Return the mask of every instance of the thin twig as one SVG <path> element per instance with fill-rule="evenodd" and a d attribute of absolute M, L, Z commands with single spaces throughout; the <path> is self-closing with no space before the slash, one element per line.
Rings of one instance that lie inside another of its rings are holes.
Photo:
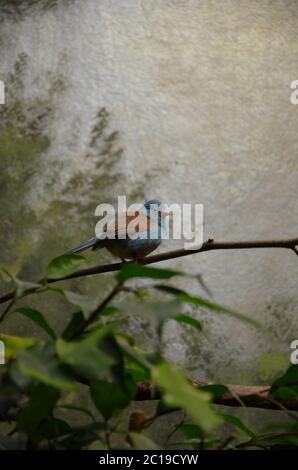
<path fill-rule="evenodd" d="M 298 411 L 298 399 L 294 398 L 286 400 L 281 400 L 277 401 L 270 393 L 270 385 L 258 386 L 234 385 L 228 384 L 226 386 L 229 391 L 222 394 L 214 399 L 213 403 L 220 405 L 235 407 L 243 406 L 248 407 L 276 410 L 280 410 L 286 408 L 287 412 L 292 411 Z M 148 382 L 142 382 L 138 384 L 136 397 L 135 398 L 136 401 L 152 400 L 159 400 L 161 397 L 161 390 L 153 384 Z M 207 385 L 211 385 L 214 383 L 200 380 L 195 380 L 192 384 L 196 387 L 201 387 Z M 241 401 L 241 405 L 239 402 L 239 397 Z"/>
<path fill-rule="evenodd" d="M 235 437 L 234 433 L 231 433 L 217 448 L 216 450 L 224 450 L 234 439 L 235 441 Z"/>
<path fill-rule="evenodd" d="M 216 241 L 210 238 L 204 242 L 200 248 L 196 249 L 187 249 L 183 248 L 154 255 L 145 258 L 138 261 L 139 264 L 146 265 L 190 255 L 209 251 L 222 250 L 254 249 L 277 248 L 289 249 L 298 255 L 298 238 L 275 240 L 236 241 Z M 123 266 L 122 262 L 95 266 L 90 268 L 81 269 L 70 275 L 61 278 L 51 279 L 42 278 L 37 283 L 42 285 L 56 282 L 64 280 L 78 278 L 103 273 L 119 271 Z M 0 295 L 0 304 L 5 302 L 13 298 L 15 294 L 14 290 Z M 26 291 L 25 296 L 34 292 L 39 288 L 34 288 Z"/>

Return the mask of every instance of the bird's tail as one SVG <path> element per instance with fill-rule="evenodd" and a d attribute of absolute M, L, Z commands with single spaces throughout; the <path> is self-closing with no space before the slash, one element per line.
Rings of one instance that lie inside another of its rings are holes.
<path fill-rule="evenodd" d="M 75 247 L 65 252 L 64 254 L 73 254 L 78 253 L 94 246 L 97 241 L 98 243 L 98 238 L 94 237 Z"/>

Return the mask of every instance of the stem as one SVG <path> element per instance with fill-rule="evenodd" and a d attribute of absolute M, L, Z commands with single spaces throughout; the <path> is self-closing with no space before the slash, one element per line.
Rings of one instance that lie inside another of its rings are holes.
<path fill-rule="evenodd" d="M 150 256 L 140 260 L 137 262 L 142 265 L 147 265 L 162 261 L 164 261 L 207 251 L 241 249 L 280 248 L 289 249 L 298 255 L 298 238 L 275 240 L 236 241 L 216 241 L 210 238 L 204 242 L 200 248 L 190 250 L 184 248 Z M 56 279 L 49 279 L 43 278 L 38 281 L 38 284 L 55 283 L 63 280 L 83 277 L 103 273 L 119 271 L 123 267 L 123 262 L 101 265 L 93 267 L 79 270 L 68 276 Z M 0 295 L 0 304 L 6 302 L 14 297 L 15 291 L 13 290 Z M 39 288 L 35 288 L 27 291 L 24 295 L 28 295 L 36 291 Z"/>

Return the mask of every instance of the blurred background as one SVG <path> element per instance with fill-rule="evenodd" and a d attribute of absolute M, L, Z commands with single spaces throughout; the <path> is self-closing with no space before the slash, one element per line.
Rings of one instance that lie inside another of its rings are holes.
<path fill-rule="evenodd" d="M 0 79 L 6 84 L 6 105 L 0 105 L 0 195 L 1 243 L 0 262 L 22 279 L 33 280 L 41 276 L 48 262 L 72 246 L 94 235 L 94 209 L 101 202 L 116 203 L 118 195 L 126 195 L 129 203 L 158 198 L 167 203 L 204 203 L 204 236 L 222 240 L 271 239 L 297 236 L 298 194 L 298 107 L 290 103 L 291 82 L 298 78 L 298 13 L 296 0 L 162 0 L 90 0 L 30 1 L 2 0 L 0 8 Z M 205 336 L 199 339 L 196 332 L 171 320 L 167 323 L 164 338 L 164 354 L 192 377 L 236 383 L 267 383 L 289 364 L 290 342 L 298 337 L 297 258 L 288 250 L 245 250 L 201 254 L 165 262 L 161 265 L 202 275 L 214 300 L 262 322 L 271 334 L 267 336 L 241 322 L 195 309 L 191 312 L 205 323 Z M 30 298 L 30 305 L 43 311 L 52 326 L 61 332 L 73 309 L 66 301 L 47 294 Z M 112 276 L 101 275 L 66 283 L 70 289 L 84 293 L 105 292 L 111 285 Z M 6 333 L 40 337 L 39 328 L 16 315 L 6 322 Z M 126 327 L 149 349 L 154 338 L 142 323 L 133 318 Z M 104 251 L 87 256 L 91 265 L 113 261 L 112 255 Z M 196 281 L 179 281 L 188 291 L 206 296 Z M 160 251 L 183 246 L 183 241 L 164 241 Z M 1 281 L 1 291 L 7 290 L 7 285 Z"/>

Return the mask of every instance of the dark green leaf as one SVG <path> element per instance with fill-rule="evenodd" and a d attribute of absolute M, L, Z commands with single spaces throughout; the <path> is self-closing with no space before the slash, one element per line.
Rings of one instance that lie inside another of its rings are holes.
<path fill-rule="evenodd" d="M 180 444 L 189 445 L 195 450 L 205 448 L 206 444 L 206 439 L 202 430 L 200 427 L 194 424 L 187 423 L 183 423 L 179 428 L 179 432 L 180 430 L 186 437 L 188 439 Z"/>
<path fill-rule="evenodd" d="M 87 415 L 87 416 L 91 418 L 92 421 L 95 421 L 95 419 L 91 411 L 83 407 L 73 405 L 65 404 L 63 405 L 59 405 L 54 408 L 56 408 L 70 410 L 80 412 Z"/>
<path fill-rule="evenodd" d="M 189 295 L 185 291 L 169 286 L 161 285 L 157 285 L 159 286 L 154 286 L 158 289 L 168 293 L 174 295 L 182 301 L 190 303 L 215 312 L 225 314 L 235 318 L 244 322 L 246 322 L 258 328 L 264 328 L 261 324 L 255 320 L 247 316 L 222 306 L 213 302 L 211 302 L 200 297 Z"/>
<path fill-rule="evenodd" d="M 281 386 L 287 386 L 298 385 L 298 365 L 291 365 L 283 375 L 276 380 L 275 381 L 272 385 L 271 390 Z"/>
<path fill-rule="evenodd" d="M 16 408 L 20 399 L 22 395 L 21 391 L 14 382 L 12 377 L 6 373 L 2 373 L 0 376 L 0 421 L 8 421 L 11 419 L 10 414 L 11 409 Z"/>
<path fill-rule="evenodd" d="M 235 416 L 234 416 L 227 414 L 222 414 L 221 412 L 220 416 L 228 423 L 229 423 L 238 428 L 248 435 L 249 437 L 254 438 L 256 437 L 256 434 L 243 423 L 240 419 Z"/>
<path fill-rule="evenodd" d="M 285 386 L 277 387 L 279 388 L 275 389 L 273 394 L 275 397 L 284 401 L 293 399 L 298 397 L 298 385 L 294 386 L 292 385 L 291 387 Z"/>
<path fill-rule="evenodd" d="M 56 339 L 56 337 L 55 333 L 48 323 L 47 322 L 41 313 L 37 310 L 29 308 L 18 308 L 18 309 L 14 311 L 23 315 L 31 320 L 46 332 L 52 339 Z"/>
<path fill-rule="evenodd" d="M 202 431 L 200 427 L 194 424 L 184 423 L 179 427 L 179 430 L 189 439 L 197 439 L 201 437 L 202 437 Z"/>
<path fill-rule="evenodd" d="M 298 433 L 296 432 L 280 433 L 273 434 L 275 433 L 260 435 L 256 436 L 255 438 L 241 444 L 241 448 L 250 447 L 259 447 L 265 449 L 279 449 L 293 447 L 298 447 Z"/>
<path fill-rule="evenodd" d="M 180 314 L 174 317 L 174 318 L 177 322 L 182 323 L 184 323 L 190 325 L 200 331 L 202 331 L 202 326 L 200 322 L 194 318 L 184 314 Z"/>
<path fill-rule="evenodd" d="M 214 400 L 220 397 L 226 393 L 230 393 L 228 387 L 224 386 L 226 385 L 218 384 L 207 384 L 209 385 L 204 385 L 200 387 L 200 390 L 202 390 L 212 394 L 212 396 L 213 400 Z"/>
<path fill-rule="evenodd" d="M 119 346 L 122 353 L 125 358 L 127 365 L 127 369 L 130 374 L 136 382 L 149 380 L 151 375 L 150 371 L 151 369 L 151 365 L 142 354 L 139 350 L 130 346 L 123 338 L 117 335 L 117 341 Z"/>
<path fill-rule="evenodd" d="M 33 391 L 30 397 L 30 400 L 27 406 L 21 410 L 17 418 L 18 426 L 20 430 L 30 434 L 37 430 L 43 420 L 51 414 L 54 407 L 60 395 L 59 391 L 55 388 L 49 387 L 43 384 L 39 384 Z"/>
<path fill-rule="evenodd" d="M 157 415 L 161 415 L 169 412 L 175 410 L 177 410 L 177 407 L 175 407 L 171 406 L 162 399 L 161 398 L 158 402 L 157 408 L 156 409 L 156 413 Z"/>
<path fill-rule="evenodd" d="M 66 340 L 66 341 L 70 340 L 73 336 L 80 328 L 84 323 L 85 322 L 85 318 L 82 312 L 78 311 L 73 314 L 71 321 L 70 321 L 62 334 L 62 338 Z"/>
<path fill-rule="evenodd" d="M 72 428 L 71 427 L 66 421 L 50 416 L 48 416 L 41 425 L 38 430 L 38 434 L 39 436 L 44 438 L 45 439 L 56 439 L 72 432 Z"/>
<path fill-rule="evenodd" d="M 88 426 L 85 427 L 73 432 L 68 436 L 58 442 L 64 448 L 71 450 L 79 450 L 83 449 L 95 441 L 98 440 L 98 436 L 97 432 Z"/>
<path fill-rule="evenodd" d="M 100 317 L 104 316 L 108 316 L 113 315 L 119 312 L 119 309 L 113 306 L 106 306 L 105 308 L 101 310 L 100 315 Z"/>
<path fill-rule="evenodd" d="M 270 390 L 271 394 L 280 399 L 289 399 L 294 398 L 298 396 L 298 365 L 291 365 L 284 374 L 275 381 L 272 385 Z"/>
<path fill-rule="evenodd" d="M 120 382 L 96 381 L 98 382 L 92 382 L 90 389 L 92 399 L 97 408 L 101 413 L 106 420 L 110 419 L 117 411 L 126 408 L 130 402 L 132 397 L 130 395 Z"/>
<path fill-rule="evenodd" d="M 132 376 L 136 383 L 137 382 L 148 381 L 150 378 L 150 373 L 148 369 L 138 363 L 128 358 L 127 363 L 128 363 L 126 369 L 128 373 Z"/>
<path fill-rule="evenodd" d="M 117 278 L 119 282 L 123 282 L 129 279 L 138 277 L 142 277 L 156 279 L 168 279 L 178 275 L 182 275 L 182 273 L 175 271 L 155 268 L 144 266 L 138 264 L 130 263 L 125 263 L 118 274 Z"/>

